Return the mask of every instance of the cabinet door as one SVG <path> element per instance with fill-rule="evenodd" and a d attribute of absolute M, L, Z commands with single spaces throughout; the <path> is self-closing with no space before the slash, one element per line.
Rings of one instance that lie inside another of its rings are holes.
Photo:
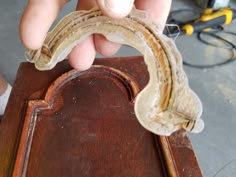
<path fill-rule="evenodd" d="M 132 57 L 130 58 L 97 59 L 93 67 L 88 70 L 80 72 L 72 69 L 66 61 L 59 64 L 52 70 L 43 72 L 37 71 L 30 63 L 22 63 L 18 72 L 4 117 L 0 125 L 0 174 L 4 177 L 84 177 L 160 177 L 164 176 L 183 177 L 195 176 L 202 177 L 201 172 L 186 132 L 180 130 L 169 137 L 157 136 L 144 129 L 138 122 L 134 113 L 134 100 L 136 95 L 148 83 L 148 74 L 142 57 Z"/>

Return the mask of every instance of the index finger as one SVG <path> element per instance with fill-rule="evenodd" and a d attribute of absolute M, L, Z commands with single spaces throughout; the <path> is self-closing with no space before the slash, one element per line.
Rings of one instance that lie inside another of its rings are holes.
<path fill-rule="evenodd" d="M 30 49 L 36 49 L 40 48 L 50 27 L 57 17 L 60 10 L 67 1 L 65 0 L 29 0 L 29 1 L 24 11 L 20 22 L 19 29 L 20 37 L 22 41 L 25 46 L 26 47 Z"/>
<path fill-rule="evenodd" d="M 170 9 L 172 0 L 164 0 L 166 1 L 160 0 L 136 0 L 135 3 L 136 8 L 141 10 L 145 10 L 148 14 L 149 18 L 157 24 L 160 28 L 163 31 Z"/>

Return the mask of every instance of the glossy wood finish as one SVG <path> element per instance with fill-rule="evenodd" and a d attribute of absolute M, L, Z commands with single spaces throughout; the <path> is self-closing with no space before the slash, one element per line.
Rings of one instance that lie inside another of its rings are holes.
<path fill-rule="evenodd" d="M 141 57 L 130 57 L 132 58 L 97 59 L 94 66 L 89 70 L 81 72 L 72 69 L 66 61 L 59 64 L 52 70 L 41 72 L 37 70 L 30 63 L 22 63 L 18 72 L 4 117 L 0 125 L 0 177 L 62 177 L 67 176 L 71 177 L 84 176 L 92 177 L 96 176 L 143 177 L 165 176 L 190 177 L 201 177 L 202 175 L 186 132 L 180 130 L 169 137 L 159 137 L 145 130 L 138 122 L 134 114 L 133 105 L 136 94 L 149 82 L 146 67 Z"/>

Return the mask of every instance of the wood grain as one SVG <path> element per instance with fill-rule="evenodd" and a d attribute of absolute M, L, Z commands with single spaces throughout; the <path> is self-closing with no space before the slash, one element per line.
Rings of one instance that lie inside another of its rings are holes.
<path fill-rule="evenodd" d="M 152 177 L 156 176 L 187 177 L 201 177 L 202 175 L 186 132 L 178 131 L 169 137 L 157 136 L 146 130 L 140 125 L 134 114 L 134 99 L 136 94 L 146 86 L 149 78 L 147 70 L 142 57 L 130 57 L 132 58 L 101 59 L 95 60 L 95 66 L 88 70 L 83 72 L 72 70 L 67 61 L 58 64 L 54 69 L 42 72 L 35 69 L 33 65 L 28 63 L 22 63 L 18 72 L 4 117 L 0 125 L 0 171 L 1 177 L 31 177 L 96 176 L 125 176 L 139 176 Z M 27 88 L 27 93 L 22 91 Z"/>

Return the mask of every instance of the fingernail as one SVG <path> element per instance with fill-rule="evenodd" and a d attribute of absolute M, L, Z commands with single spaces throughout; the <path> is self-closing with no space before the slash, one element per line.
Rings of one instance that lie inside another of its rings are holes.
<path fill-rule="evenodd" d="M 115 15 L 120 16 L 126 16 L 131 10 L 132 9 L 134 0 L 100 0 L 101 4 L 102 6 L 103 4 L 104 10 L 105 10 L 109 11 Z"/>

